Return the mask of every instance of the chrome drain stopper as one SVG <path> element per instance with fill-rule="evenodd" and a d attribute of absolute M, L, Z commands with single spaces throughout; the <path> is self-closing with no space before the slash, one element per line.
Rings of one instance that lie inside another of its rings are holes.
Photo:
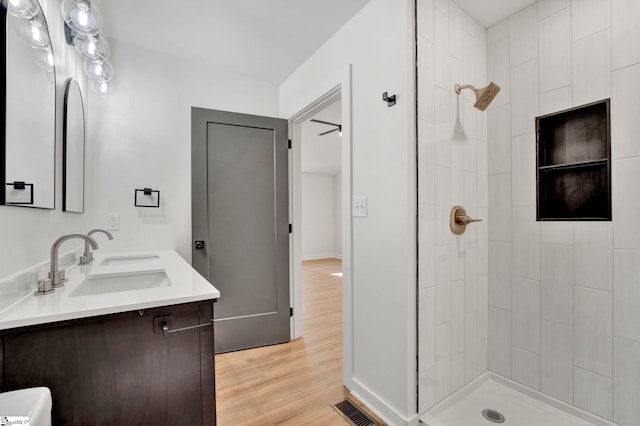
<path fill-rule="evenodd" d="M 483 417 L 488 420 L 495 423 L 504 423 L 505 421 L 505 417 L 499 412 L 495 410 L 490 409 L 486 409 L 482 411 L 482 413 Z"/>

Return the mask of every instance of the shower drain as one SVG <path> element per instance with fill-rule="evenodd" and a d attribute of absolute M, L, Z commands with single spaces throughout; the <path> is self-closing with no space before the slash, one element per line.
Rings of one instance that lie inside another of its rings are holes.
<path fill-rule="evenodd" d="M 505 417 L 499 412 L 495 410 L 490 409 L 486 409 L 482 411 L 482 413 L 483 417 L 488 420 L 495 423 L 504 423 L 505 421 Z"/>

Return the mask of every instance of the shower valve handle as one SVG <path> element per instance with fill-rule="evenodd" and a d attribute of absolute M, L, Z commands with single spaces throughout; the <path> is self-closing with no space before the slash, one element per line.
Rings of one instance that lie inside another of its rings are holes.
<path fill-rule="evenodd" d="M 466 215 L 460 215 L 456 216 L 456 223 L 466 225 L 473 222 L 478 222 L 483 220 L 479 219 L 474 219 Z"/>
<path fill-rule="evenodd" d="M 480 219 L 474 219 L 466 215 L 466 210 L 461 206 L 455 206 L 451 209 L 450 218 L 450 228 L 453 233 L 457 235 L 460 235 L 464 233 L 468 224 L 481 221 Z"/>

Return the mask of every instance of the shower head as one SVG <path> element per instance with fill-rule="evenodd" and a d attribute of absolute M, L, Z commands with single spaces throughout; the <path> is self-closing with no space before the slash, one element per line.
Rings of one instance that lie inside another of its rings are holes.
<path fill-rule="evenodd" d="M 478 89 L 471 85 L 467 85 L 461 86 L 456 83 L 455 88 L 455 92 L 459 95 L 461 92 L 461 90 L 468 88 L 474 91 L 476 96 L 476 102 L 474 105 L 475 108 L 481 111 L 485 111 L 486 109 L 500 91 L 500 87 L 498 86 L 492 81 L 489 85 L 483 88 Z"/>

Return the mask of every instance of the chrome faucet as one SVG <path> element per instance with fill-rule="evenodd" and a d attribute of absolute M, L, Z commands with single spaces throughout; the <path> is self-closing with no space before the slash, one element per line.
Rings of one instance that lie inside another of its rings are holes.
<path fill-rule="evenodd" d="M 85 240 L 85 249 L 84 254 L 80 257 L 79 264 L 82 265 L 91 263 L 94 259 L 93 253 L 91 252 L 88 240 Z M 90 236 L 95 233 L 99 232 L 103 233 L 107 236 L 109 240 L 113 240 L 113 235 L 108 231 L 101 229 L 93 229 L 87 233 L 87 236 Z M 95 250 L 98 247 L 94 247 Z"/>
<path fill-rule="evenodd" d="M 90 236 L 82 234 L 70 234 L 58 238 L 53 244 L 51 250 L 50 268 L 49 277 L 52 288 L 61 287 L 66 280 L 65 275 L 65 271 L 58 271 L 58 254 L 60 245 L 64 242 L 71 239 L 77 238 L 85 240 L 94 250 L 99 248 L 97 242 Z"/>

